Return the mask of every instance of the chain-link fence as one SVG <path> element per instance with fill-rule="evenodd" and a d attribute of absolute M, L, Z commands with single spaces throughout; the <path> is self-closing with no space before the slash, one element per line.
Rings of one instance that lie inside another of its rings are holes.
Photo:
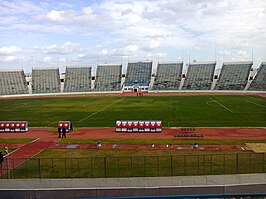
<path fill-rule="evenodd" d="M 0 170 L 1 178 L 8 178 L 12 179 L 21 178 L 98 178 L 121 177 L 132 177 L 173 176 L 196 175 L 234 174 L 247 173 L 266 173 L 266 153 L 233 153 L 231 154 L 216 154 L 194 155 L 153 156 L 112 157 L 99 157 L 77 158 L 42 158 L 20 159 L 6 158 Z"/>

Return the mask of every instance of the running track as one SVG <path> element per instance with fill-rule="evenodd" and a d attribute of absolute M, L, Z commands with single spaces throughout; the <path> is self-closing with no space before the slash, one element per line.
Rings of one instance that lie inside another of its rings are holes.
<path fill-rule="evenodd" d="M 0 138 L 30 138 L 35 140 L 27 144 L 0 144 L 1 149 L 5 146 L 12 148 L 18 148 L 7 156 L 12 160 L 9 165 L 9 171 L 23 163 L 25 159 L 29 159 L 48 148 L 100 148 L 93 144 L 68 145 L 58 144 L 57 132 L 52 132 L 51 128 L 31 128 L 27 133 L 0 133 Z M 182 133 L 179 129 L 169 128 L 165 128 L 162 133 L 116 133 L 113 128 L 82 128 L 79 130 L 74 132 L 68 133 L 67 137 L 74 139 L 80 138 L 99 139 L 174 139 L 174 134 Z M 266 128 L 197 128 L 194 133 L 204 134 L 204 139 L 226 139 L 230 140 L 234 139 L 249 140 L 266 140 Z M 152 149 L 150 150 L 159 149 L 170 149 L 163 145 L 157 145 L 153 146 L 149 145 L 118 145 L 106 144 L 101 146 L 102 149 Z M 246 146 L 213 146 L 210 145 L 206 146 L 201 146 L 194 150 L 240 150 L 241 147 L 248 149 Z M 185 145 L 177 145 L 172 148 L 174 149 L 191 150 L 191 146 Z M 6 158 L 2 166 L 2 176 L 7 170 L 7 163 Z"/>

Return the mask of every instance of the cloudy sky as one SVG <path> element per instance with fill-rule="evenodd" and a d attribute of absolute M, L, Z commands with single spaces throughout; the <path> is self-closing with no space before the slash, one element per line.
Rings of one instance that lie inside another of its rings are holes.
<path fill-rule="evenodd" d="M 158 62 L 182 61 L 186 64 L 190 61 L 217 61 L 217 68 L 221 67 L 222 61 L 251 61 L 253 56 L 254 67 L 258 67 L 261 62 L 266 60 L 266 0 L 136 0 L 132 1 L 124 0 L 46 0 L 41 1 L 33 0 L 0 0 L 0 69 L 23 69 L 29 73 L 33 67 L 59 67 L 62 73 L 66 65 L 89 65 L 96 69 L 97 64 L 108 63 L 122 63 L 125 68 L 128 61 L 153 60 L 154 68 Z"/>

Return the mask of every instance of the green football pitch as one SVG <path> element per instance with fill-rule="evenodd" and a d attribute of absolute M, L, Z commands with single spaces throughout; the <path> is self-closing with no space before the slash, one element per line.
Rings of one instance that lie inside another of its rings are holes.
<path fill-rule="evenodd" d="M 94 96 L 78 97 L 56 98 L 42 98 L 20 99 L 12 99 L 0 101 L 0 120 L 8 121 L 9 120 L 28 120 L 31 127 L 56 127 L 58 121 L 65 120 L 69 120 L 73 121 L 75 127 L 114 127 L 116 120 L 162 120 L 164 127 L 266 127 L 266 99 L 258 96 L 215 96 L 162 96 L 128 97 L 122 96 Z"/>

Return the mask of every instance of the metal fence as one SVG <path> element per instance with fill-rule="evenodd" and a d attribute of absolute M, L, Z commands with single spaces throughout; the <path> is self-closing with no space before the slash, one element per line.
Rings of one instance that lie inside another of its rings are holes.
<path fill-rule="evenodd" d="M 143 156 L 121 157 L 99 157 L 77 158 L 42 158 L 20 159 L 6 158 L 0 170 L 1 178 L 8 178 L 12 179 L 21 178 L 98 178 L 121 177 L 141 177 L 164 176 L 204 175 L 227 174 L 256 173 L 266 173 L 266 153 L 229 153 L 227 154 L 215 154 L 193 155 L 154 156 Z"/>

